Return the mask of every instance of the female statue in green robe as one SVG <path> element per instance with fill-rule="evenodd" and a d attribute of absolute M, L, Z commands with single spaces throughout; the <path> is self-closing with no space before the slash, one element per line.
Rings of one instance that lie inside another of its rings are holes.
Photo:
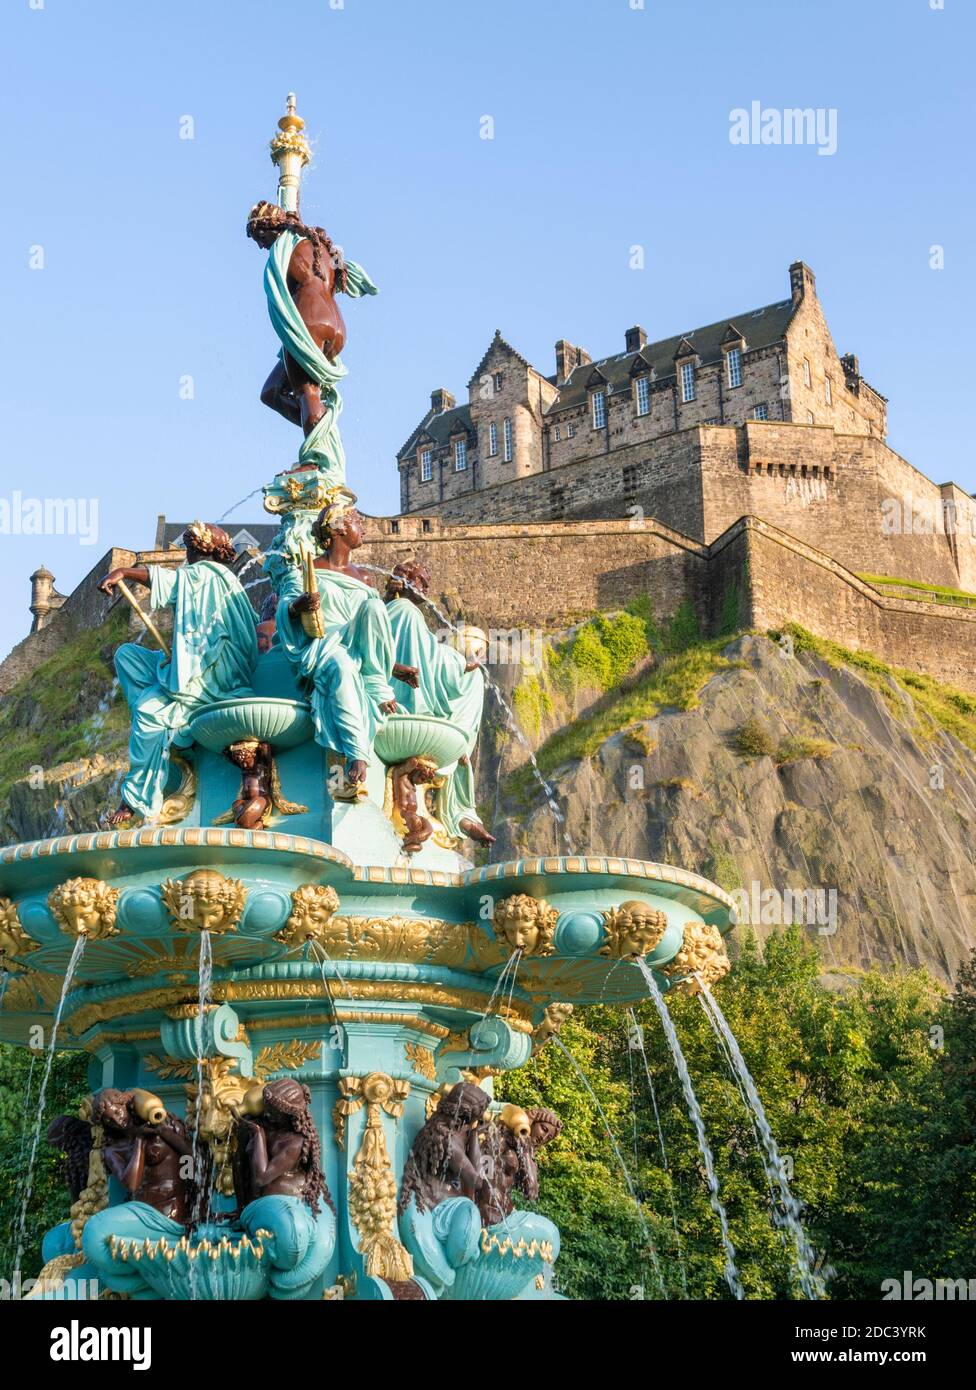
<path fill-rule="evenodd" d="M 221 700 L 251 695 L 250 681 L 257 659 L 257 616 L 241 584 L 229 567 L 237 556 L 228 534 L 219 527 L 194 522 L 182 534 L 187 563 L 175 569 L 156 565 L 115 569 L 102 580 L 100 589 L 110 596 L 121 579 L 150 586 L 152 608 L 171 607 L 174 611 L 172 654 L 147 649 L 136 643 L 124 643 L 115 653 L 115 671 L 131 712 L 129 771 L 122 785 L 120 806 L 109 816 L 109 825 L 120 825 L 137 812 L 148 819 L 158 815 L 164 800 L 171 746 L 202 707 Z"/>
<path fill-rule="evenodd" d="M 300 564 L 276 565 L 270 572 L 278 597 L 276 619 L 278 637 L 300 685 L 309 695 L 317 743 L 343 756 L 348 787 L 354 794 L 363 790 L 375 732 L 385 716 L 398 710 L 391 682 L 395 663 L 394 644 L 388 613 L 366 570 L 351 563 L 351 553 L 363 543 L 364 527 L 360 514 L 349 504 L 348 495 L 322 510 L 312 530 L 312 538 L 324 551 L 314 561 L 317 593 L 306 593 Z M 322 637 L 309 636 L 302 624 L 302 614 L 319 613 L 325 633 Z M 399 668 L 400 677 L 415 679 L 415 674 Z"/>
<path fill-rule="evenodd" d="M 427 713 L 449 720 L 465 731 L 467 749 L 458 762 L 438 771 L 446 778 L 438 794 L 437 815 L 451 836 L 467 836 L 486 846 L 495 840 L 481 822 L 475 807 L 474 775 L 471 763 L 482 721 L 485 690 L 484 664 L 487 656 L 487 641 L 481 629 L 470 627 L 458 629 L 451 644 L 439 642 L 426 623 L 421 608 L 430 586 L 430 573 L 426 565 L 413 560 L 396 566 L 385 590 L 397 664 L 417 673 L 412 685 L 393 679 L 397 697 L 406 712 L 417 714 Z"/>

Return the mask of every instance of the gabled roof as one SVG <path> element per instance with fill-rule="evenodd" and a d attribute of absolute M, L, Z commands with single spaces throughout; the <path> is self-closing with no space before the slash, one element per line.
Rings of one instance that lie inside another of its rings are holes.
<path fill-rule="evenodd" d="M 469 432 L 473 429 L 469 405 L 463 404 L 438 413 L 430 411 L 413 431 L 397 455 L 398 460 L 415 454 L 422 437 L 426 436 L 435 448 L 447 444 L 452 434 L 457 433 L 459 427 Z"/>
<path fill-rule="evenodd" d="M 795 307 L 790 299 L 722 319 L 712 324 L 653 343 L 645 343 L 638 352 L 624 352 L 575 367 L 559 394 L 544 412 L 550 416 L 570 407 L 585 404 L 588 382 L 594 368 L 599 369 L 608 380 L 613 390 L 629 390 L 631 375 L 638 358 L 661 379 L 673 377 L 675 373 L 674 359 L 680 344 L 689 342 L 703 365 L 722 361 L 721 348 L 731 326 L 742 333 L 748 350 L 771 346 L 783 339 Z M 644 368 L 637 365 L 637 373 Z"/>
<path fill-rule="evenodd" d="M 533 370 L 532 365 L 509 343 L 502 336 L 500 330 L 496 328 L 492 341 L 474 371 L 468 383 L 469 388 L 480 377 L 492 353 L 500 348 L 522 365 Z"/>

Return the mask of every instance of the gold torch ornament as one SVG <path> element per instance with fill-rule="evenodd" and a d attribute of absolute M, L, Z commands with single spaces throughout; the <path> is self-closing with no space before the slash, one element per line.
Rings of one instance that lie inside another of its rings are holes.
<path fill-rule="evenodd" d="M 305 594 L 309 596 L 318 596 L 318 588 L 314 565 L 314 551 L 310 548 L 306 548 L 303 552 L 303 586 Z M 325 629 L 323 620 L 320 610 L 316 610 L 301 612 L 301 622 L 305 634 L 311 638 L 321 638 L 325 636 Z"/>

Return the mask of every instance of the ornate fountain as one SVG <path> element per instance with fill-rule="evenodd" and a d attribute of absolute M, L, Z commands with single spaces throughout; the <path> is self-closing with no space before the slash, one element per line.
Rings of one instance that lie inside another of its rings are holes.
<path fill-rule="evenodd" d="M 45 1238 L 41 1293 L 70 1278 L 137 1299 L 496 1299 L 551 1297 L 559 1230 L 516 1203 L 538 1196 L 538 1150 L 559 1133 L 558 1116 L 494 1103 L 492 1076 L 527 1063 L 579 1004 L 634 1002 L 646 996 L 642 959 L 665 992 L 724 974 L 731 899 L 712 883 L 681 869 L 604 855 L 567 854 L 473 867 L 465 844 L 492 842 L 474 807 L 472 763 L 485 693 L 484 634 L 470 627 L 439 643 L 424 617 L 428 574 L 421 560 L 398 568 L 381 594 L 353 560 L 363 532 L 346 479 L 338 423 L 343 328 L 334 293 L 375 293 L 368 275 L 297 214 L 300 176 L 309 152 L 292 98 L 271 148 L 279 173 L 279 202 L 253 208 L 247 231 L 268 254 L 264 289 L 282 351 L 261 398 L 302 430 L 298 460 L 265 488 L 265 505 L 282 523 L 264 562 L 277 601 L 258 619 L 231 568 L 226 533 L 197 522 L 186 531 L 183 566 L 113 572 L 105 588 L 173 614 L 172 651 L 128 644 L 116 655 L 120 682 L 134 715 L 129 774 L 108 829 L 9 847 L 0 853 L 0 963 L 8 973 L 0 1036 L 10 1042 L 88 1051 L 92 1093 L 79 1114 L 56 1121 L 49 1139 L 67 1154 L 70 1212 Z"/>

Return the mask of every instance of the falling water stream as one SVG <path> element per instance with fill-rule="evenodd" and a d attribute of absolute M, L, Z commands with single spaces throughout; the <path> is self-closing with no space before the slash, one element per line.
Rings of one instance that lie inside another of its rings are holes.
<path fill-rule="evenodd" d="M 722 1242 L 726 1257 L 724 1274 L 735 1299 L 744 1299 L 744 1294 L 737 1269 L 735 1250 L 729 1234 L 727 1216 L 719 1195 L 719 1185 L 714 1169 L 713 1157 L 707 1138 L 700 1106 L 692 1084 L 686 1061 L 670 1014 L 652 971 L 642 957 L 635 962 L 646 980 L 649 993 L 658 1013 L 675 1065 L 683 1091 L 689 1115 L 693 1124 L 705 1169 L 710 1203 L 719 1222 Z"/>
<path fill-rule="evenodd" d="M 14 1271 L 18 1274 L 23 1253 L 28 1209 L 33 1190 L 34 1172 L 43 1119 L 47 1091 L 53 1063 L 59 1027 L 66 998 L 86 944 L 85 935 L 77 935 L 63 981 L 61 992 L 53 1020 L 43 1075 L 38 1095 L 36 1116 L 27 1164 L 24 1195 L 18 1219 Z"/>
<path fill-rule="evenodd" d="M 640 1052 L 655 1120 L 661 1156 L 663 1172 L 669 1173 L 669 1166 L 655 1088 L 644 1044 L 643 1030 L 632 1008 L 629 1012 L 631 1027 L 628 1037 L 628 1046 L 631 1056 L 633 1051 L 632 1040 L 636 1041 L 637 1047 Z M 673 1186 L 669 1179 L 668 1188 L 670 1206 L 684 1294 L 688 1298 L 687 1275 L 683 1245 L 680 1232 Z"/>
<path fill-rule="evenodd" d="M 594 1104 L 601 1120 L 612 1150 L 616 1158 L 629 1193 L 634 1203 L 642 1233 L 645 1240 L 662 1298 L 667 1300 L 667 1293 L 656 1247 L 646 1221 L 638 1194 L 618 1144 L 614 1136 L 601 1103 L 582 1068 L 557 1035 L 552 1038 L 552 1043 L 566 1057 Z"/>
<path fill-rule="evenodd" d="M 714 997 L 706 986 L 702 986 L 700 998 L 703 1009 L 710 1014 L 725 1040 L 737 1076 L 746 1094 L 762 1140 L 760 1151 L 767 1177 L 779 1191 L 783 1219 L 793 1239 L 796 1251 L 795 1262 L 796 1272 L 805 1296 L 812 1301 L 821 1298 L 824 1292 L 822 1279 L 814 1272 L 815 1258 L 800 1219 L 800 1208 L 790 1189 L 783 1163 L 769 1125 L 762 1102 L 734 1035 Z"/>

